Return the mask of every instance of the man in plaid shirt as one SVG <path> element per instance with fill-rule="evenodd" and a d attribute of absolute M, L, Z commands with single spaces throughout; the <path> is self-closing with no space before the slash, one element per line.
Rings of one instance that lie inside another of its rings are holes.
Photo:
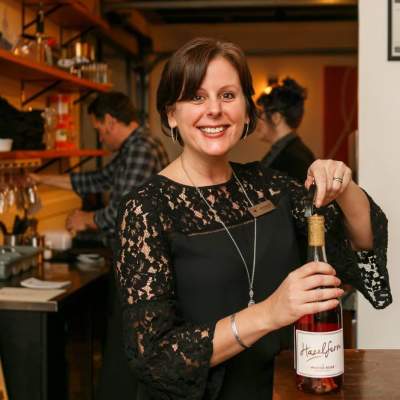
<path fill-rule="evenodd" d="M 76 210 L 69 215 L 66 222 L 67 229 L 74 231 L 80 231 L 88 229 L 99 229 L 106 234 L 109 239 L 114 236 L 119 203 L 122 196 L 165 167 L 168 163 L 168 156 L 159 140 L 151 136 L 138 124 L 134 108 L 129 98 L 124 94 L 117 92 L 102 93 L 89 105 L 88 110 L 94 128 L 98 131 L 100 140 L 109 150 L 117 154 L 110 163 L 99 171 L 90 172 L 72 173 L 68 175 L 31 175 L 37 182 L 74 190 L 80 195 L 92 193 L 101 193 L 106 191 L 110 193 L 108 205 L 101 209 L 91 212 Z"/>
<path fill-rule="evenodd" d="M 129 98 L 120 92 L 109 92 L 100 95 L 89 105 L 88 110 L 93 126 L 98 131 L 100 140 L 109 150 L 117 153 L 112 161 L 101 170 L 92 172 L 72 173 L 68 175 L 55 175 L 31 174 L 32 178 L 37 182 L 68 189 L 72 189 L 80 195 L 110 191 L 110 198 L 107 206 L 94 212 L 87 212 L 80 210 L 75 210 L 68 216 L 66 225 L 69 230 L 78 231 L 89 229 L 99 229 L 106 234 L 111 248 L 114 235 L 119 203 L 123 195 L 165 167 L 168 163 L 168 157 L 160 141 L 148 135 L 142 127 L 138 124 L 134 108 Z M 97 400 L 113 398 L 120 400 L 136 399 L 137 382 L 131 373 L 123 350 L 121 310 L 115 290 L 115 282 L 111 273 L 109 292 L 109 314 L 107 324 L 107 333 L 103 358 L 103 366 L 97 390 Z"/>

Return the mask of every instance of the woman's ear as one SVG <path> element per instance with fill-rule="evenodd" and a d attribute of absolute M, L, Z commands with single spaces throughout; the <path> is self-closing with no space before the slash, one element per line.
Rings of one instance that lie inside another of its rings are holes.
<path fill-rule="evenodd" d="M 174 106 L 170 106 L 169 108 L 168 106 L 167 113 L 168 123 L 170 128 L 174 128 L 177 126 L 177 122 L 175 116 L 175 108 Z"/>

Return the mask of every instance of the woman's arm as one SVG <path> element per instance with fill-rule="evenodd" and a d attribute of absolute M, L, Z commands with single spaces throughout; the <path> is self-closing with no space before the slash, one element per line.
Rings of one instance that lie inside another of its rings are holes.
<path fill-rule="evenodd" d="M 368 250 L 373 248 L 373 236 L 370 215 L 370 205 L 366 195 L 360 188 L 360 187 L 352 181 L 351 182 L 344 193 L 336 199 L 336 201 L 344 214 L 345 220 L 345 225 L 354 250 Z"/>

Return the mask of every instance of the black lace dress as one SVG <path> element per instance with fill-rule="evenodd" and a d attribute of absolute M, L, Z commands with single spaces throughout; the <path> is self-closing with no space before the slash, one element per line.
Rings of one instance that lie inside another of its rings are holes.
<path fill-rule="evenodd" d="M 142 384 L 138 399 L 233 400 L 247 398 L 254 400 L 270 400 L 272 393 L 273 359 L 280 349 L 281 336 L 278 331 L 267 335 L 249 349 L 212 369 L 209 364 L 213 349 L 212 343 L 215 325 L 218 320 L 246 307 L 249 299 L 248 281 L 243 264 L 232 242 L 193 187 L 182 185 L 158 175 L 123 199 L 119 215 L 120 240 L 116 265 L 117 277 L 122 297 L 127 354 L 131 366 L 139 377 Z M 268 199 L 277 207 L 257 219 L 257 261 L 255 275 L 255 301 L 261 301 L 273 292 L 292 269 L 299 266 L 297 236 L 306 234 L 303 204 L 306 193 L 302 185 L 278 172 L 262 168 L 258 162 L 244 165 L 231 164 L 254 204 Z M 374 235 L 374 251 L 354 253 L 346 236 L 339 208 L 334 203 L 319 210 L 326 218 L 328 258 L 342 280 L 353 285 L 377 308 L 383 308 L 392 302 L 386 266 L 387 222 L 382 210 L 370 199 L 372 224 Z M 247 209 L 248 203 L 233 177 L 228 183 L 200 188 L 231 231 L 245 256 L 248 265 L 252 266 L 253 234 L 253 219 Z"/>

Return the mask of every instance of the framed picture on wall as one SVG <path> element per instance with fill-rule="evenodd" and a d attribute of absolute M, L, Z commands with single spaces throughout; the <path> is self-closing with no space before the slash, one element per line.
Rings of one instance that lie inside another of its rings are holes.
<path fill-rule="evenodd" d="M 400 61 L 400 0 L 388 0 L 388 53 L 388 59 Z"/>

